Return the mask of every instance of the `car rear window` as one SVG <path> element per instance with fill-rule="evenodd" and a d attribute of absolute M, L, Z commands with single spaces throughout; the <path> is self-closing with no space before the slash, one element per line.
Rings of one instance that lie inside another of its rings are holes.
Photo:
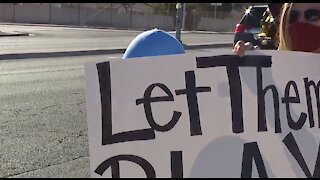
<path fill-rule="evenodd" d="M 240 24 L 244 24 L 253 26 L 258 27 L 260 27 L 260 22 L 262 18 L 263 14 L 267 9 L 267 7 L 251 7 L 249 13 L 244 14 L 240 21 Z"/>

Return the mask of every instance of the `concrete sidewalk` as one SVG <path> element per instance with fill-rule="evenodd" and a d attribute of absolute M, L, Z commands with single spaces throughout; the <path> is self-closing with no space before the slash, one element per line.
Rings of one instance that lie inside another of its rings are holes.
<path fill-rule="evenodd" d="M 3 49 L 0 52 L 0 60 L 19 59 L 37 58 L 56 57 L 76 56 L 97 55 L 121 53 L 124 53 L 128 45 L 127 43 L 121 43 L 123 44 L 113 45 L 108 47 L 90 48 L 83 46 L 85 48 L 75 48 L 63 49 L 59 48 L 53 49 L 37 49 L 27 49 L 29 48 L 23 49 L 18 47 L 10 51 Z M 185 50 L 205 49 L 210 48 L 217 48 L 232 47 L 233 45 L 230 39 L 227 41 L 223 41 L 219 40 L 214 42 L 210 38 L 207 38 L 208 34 L 228 34 L 232 37 L 233 32 L 218 32 L 196 31 L 183 31 L 180 33 L 184 36 L 182 39 L 184 44 Z M 138 34 L 143 31 L 135 30 L 118 30 L 110 29 L 106 28 L 102 29 L 83 27 L 55 26 L 50 25 L 26 24 L 8 24 L 0 23 L 5 26 L 0 31 L 0 37 L 11 36 L 14 38 L 14 36 L 36 36 L 32 32 L 28 32 L 26 26 L 35 26 L 46 29 L 52 29 L 58 28 L 71 30 L 74 29 L 75 31 L 80 30 L 94 30 L 106 32 L 109 31 L 118 31 L 122 32 L 124 31 L 132 34 L 132 38 Z M 169 31 L 170 34 L 174 36 L 175 31 Z M 18 28 L 14 28 L 14 26 L 21 26 Z M 188 37 L 187 40 L 183 38 Z M 11 44 L 8 45 L 11 46 Z"/>

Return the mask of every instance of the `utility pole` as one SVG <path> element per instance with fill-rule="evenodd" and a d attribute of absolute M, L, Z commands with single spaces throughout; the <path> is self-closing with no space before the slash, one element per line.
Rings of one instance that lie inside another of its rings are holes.
<path fill-rule="evenodd" d="M 78 3 L 78 25 L 81 25 L 80 20 L 80 14 L 81 6 L 80 5 L 82 4 Z"/>
<path fill-rule="evenodd" d="M 215 5 L 214 17 L 216 20 L 216 15 L 217 9 L 216 11 L 217 7 L 217 3 L 214 3 Z"/>
<path fill-rule="evenodd" d="M 13 3 L 13 23 L 15 23 L 15 3 Z"/>
<path fill-rule="evenodd" d="M 182 3 L 183 8 L 183 12 L 182 23 L 182 30 L 185 30 L 185 24 L 186 10 L 186 3 Z"/>
<path fill-rule="evenodd" d="M 177 3 L 176 6 L 177 11 L 176 16 L 176 39 L 182 43 L 181 39 L 181 35 L 182 21 L 182 12 L 183 14 L 182 7 L 182 3 Z"/>
<path fill-rule="evenodd" d="M 133 14 L 132 10 L 133 8 L 133 4 L 131 3 L 129 3 L 130 13 L 130 28 L 132 28 L 133 21 L 132 23 L 133 19 L 132 18 Z"/>
<path fill-rule="evenodd" d="M 49 24 L 51 24 L 52 8 L 52 3 L 49 3 Z"/>

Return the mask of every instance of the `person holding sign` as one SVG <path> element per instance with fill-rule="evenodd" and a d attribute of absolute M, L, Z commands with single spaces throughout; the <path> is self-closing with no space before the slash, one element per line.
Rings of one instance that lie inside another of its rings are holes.
<path fill-rule="evenodd" d="M 280 16 L 279 39 L 280 41 L 278 50 L 284 50 L 299 51 L 316 53 L 320 53 L 320 3 L 285 3 L 282 8 L 282 11 Z M 250 50 L 259 49 L 259 46 L 254 46 L 249 42 L 238 41 L 235 45 L 233 51 L 242 58 L 245 54 L 245 51 Z"/>

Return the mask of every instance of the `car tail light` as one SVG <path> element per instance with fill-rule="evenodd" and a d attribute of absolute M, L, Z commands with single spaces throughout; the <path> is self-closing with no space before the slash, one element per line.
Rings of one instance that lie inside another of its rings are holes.
<path fill-rule="evenodd" d="M 236 26 L 235 33 L 247 32 L 245 31 L 250 29 L 251 27 L 252 29 L 252 26 L 243 24 L 237 24 Z"/>

